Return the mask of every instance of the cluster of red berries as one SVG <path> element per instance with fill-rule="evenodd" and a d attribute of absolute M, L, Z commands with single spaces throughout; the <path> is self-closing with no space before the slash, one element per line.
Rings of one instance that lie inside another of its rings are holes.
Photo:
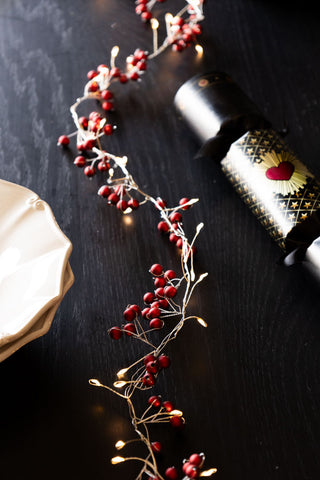
<path fill-rule="evenodd" d="M 158 223 L 157 227 L 159 232 L 169 234 L 169 238 L 170 242 L 175 244 L 181 250 L 183 246 L 183 239 L 181 235 L 179 235 L 179 228 L 182 223 L 182 213 L 176 210 L 169 215 L 169 222 L 162 220 Z M 188 205 L 189 199 L 185 197 L 179 200 L 179 204 L 182 210 L 188 210 L 191 206 L 189 203 Z M 157 200 L 156 207 L 161 210 L 166 208 L 166 203 L 163 199 L 159 198 Z M 194 254 L 197 251 L 193 245 L 192 250 Z"/>
<path fill-rule="evenodd" d="M 176 296 L 177 292 L 177 288 L 172 284 L 172 280 L 177 278 L 176 273 L 172 270 L 168 270 L 164 271 L 163 267 L 159 264 L 153 264 L 149 271 L 153 275 L 155 288 L 154 292 L 146 292 L 143 297 L 144 302 L 147 306 L 141 311 L 141 308 L 135 304 L 128 306 L 123 313 L 124 318 L 126 322 L 122 328 L 115 326 L 109 330 L 109 334 L 113 339 L 117 340 L 122 337 L 123 331 L 126 335 L 130 336 L 137 333 L 135 321 L 139 316 L 141 314 L 143 318 L 149 321 L 149 329 L 160 329 L 164 326 L 164 322 L 161 318 L 161 315 L 166 312 L 170 304 L 170 300 Z M 161 368 L 165 368 L 162 364 Z"/>
<path fill-rule="evenodd" d="M 124 186 L 122 185 L 113 186 L 103 185 L 98 189 L 98 195 L 108 200 L 109 205 L 115 205 L 120 211 L 125 212 L 129 207 L 132 211 L 138 209 L 140 204 L 138 200 L 128 195 Z M 108 162 L 106 168 L 103 169 L 108 171 Z M 99 168 L 101 161 L 98 165 L 98 170 Z"/>
<path fill-rule="evenodd" d="M 171 28 L 174 34 L 171 40 L 172 48 L 175 51 L 182 51 L 187 48 L 191 46 L 192 42 L 195 42 L 197 36 L 198 36 L 202 33 L 202 29 L 200 24 L 191 22 L 186 22 L 183 18 L 178 16 L 173 18 Z M 192 16 L 189 17 L 191 21 L 195 15 L 191 15 Z"/>
<path fill-rule="evenodd" d="M 151 10 L 148 7 L 149 0 L 137 0 L 136 2 L 137 6 L 136 6 L 135 10 L 138 15 L 140 15 L 142 21 L 146 23 L 147 22 L 151 20 L 152 16 Z M 162 3 L 166 0 L 157 0 L 157 2 Z"/>
<path fill-rule="evenodd" d="M 167 355 L 163 354 L 156 356 L 152 354 L 148 354 L 144 359 L 145 371 L 142 377 L 142 382 L 143 386 L 149 388 L 153 386 L 156 382 L 157 376 L 161 370 L 165 369 L 169 367 L 171 363 L 170 359 Z"/>
<path fill-rule="evenodd" d="M 194 479 L 200 478 L 201 471 L 205 458 L 203 453 L 197 454 L 199 453 L 195 453 L 190 455 L 189 459 L 185 459 L 183 462 L 182 470 L 185 475 L 185 478 Z M 179 470 L 174 466 L 170 466 L 165 471 L 165 477 L 169 480 L 178 480 L 179 476 Z M 152 450 L 156 453 L 161 451 L 162 447 L 160 442 L 153 442 L 151 445 Z M 159 480 L 158 477 L 149 477 L 149 480 Z"/>
<path fill-rule="evenodd" d="M 160 395 L 152 395 L 148 400 L 149 405 L 151 405 L 155 408 L 164 410 L 168 413 L 172 412 L 174 409 L 174 407 L 171 401 L 167 400 L 166 401 L 162 401 L 162 399 Z M 184 418 L 180 415 L 174 415 L 170 416 L 170 423 L 173 427 L 178 428 L 183 428 L 185 424 L 185 422 Z"/>

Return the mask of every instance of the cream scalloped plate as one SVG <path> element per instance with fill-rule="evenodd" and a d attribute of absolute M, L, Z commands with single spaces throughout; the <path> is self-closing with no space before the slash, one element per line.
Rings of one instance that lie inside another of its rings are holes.
<path fill-rule="evenodd" d="M 70 241 L 61 231 L 48 204 L 40 199 L 35 193 L 19 185 L 0 180 L 0 361 L 5 359 L 23 345 L 47 332 L 50 327 L 55 313 L 65 294 L 71 286 L 74 280 L 70 266 L 68 262 L 72 249 L 72 245 Z"/>

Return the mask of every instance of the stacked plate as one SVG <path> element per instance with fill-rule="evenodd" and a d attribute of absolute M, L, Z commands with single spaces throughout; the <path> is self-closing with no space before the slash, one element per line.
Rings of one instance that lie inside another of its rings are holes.
<path fill-rule="evenodd" d="M 73 283 L 74 279 L 69 260 L 73 245 L 61 231 L 48 204 L 40 199 L 34 192 L 15 184 L 0 180 L 0 362 L 8 357 L 25 344 L 44 334 L 49 330 L 56 311 L 66 293 Z"/>

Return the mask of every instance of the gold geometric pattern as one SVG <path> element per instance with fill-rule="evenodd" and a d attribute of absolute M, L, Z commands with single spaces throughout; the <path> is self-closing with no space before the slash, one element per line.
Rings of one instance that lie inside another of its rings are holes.
<path fill-rule="evenodd" d="M 267 231 L 281 248 L 285 250 L 285 239 L 290 230 L 297 224 L 302 222 L 320 207 L 320 186 L 311 173 L 305 169 L 306 181 L 299 189 L 290 193 L 284 194 L 264 190 L 261 186 L 265 186 L 265 169 L 257 168 L 264 160 L 265 155 L 272 152 L 280 153 L 287 151 L 290 155 L 294 155 L 278 134 L 271 130 L 257 130 L 248 132 L 233 144 L 226 157 L 221 163 L 223 171 L 242 199 L 249 207 Z"/>

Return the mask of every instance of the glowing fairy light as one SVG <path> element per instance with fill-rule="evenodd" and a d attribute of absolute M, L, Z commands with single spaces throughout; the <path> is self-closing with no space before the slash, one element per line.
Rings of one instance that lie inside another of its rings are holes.
<path fill-rule="evenodd" d="M 118 389 L 120 389 L 124 387 L 127 383 L 126 381 L 118 381 L 114 382 L 113 386 Z"/>
<path fill-rule="evenodd" d="M 115 447 L 118 450 L 120 450 L 127 444 L 121 440 L 120 440 L 116 442 Z"/>
<path fill-rule="evenodd" d="M 113 465 L 121 463 L 125 461 L 125 458 L 124 458 L 120 456 L 116 456 L 112 458 L 111 461 L 111 462 Z"/>
<path fill-rule="evenodd" d="M 176 410 L 173 410 L 170 412 L 169 413 L 170 416 L 183 416 L 183 412 L 180 410 L 174 409 Z"/>
<path fill-rule="evenodd" d="M 101 387 L 102 385 L 99 380 L 95 379 L 90 379 L 89 382 L 89 384 L 94 386 Z"/>
<path fill-rule="evenodd" d="M 197 53 L 198 58 L 203 56 L 203 52 L 204 52 L 203 48 L 200 44 L 196 44 L 195 47 L 194 47 Z"/>
<path fill-rule="evenodd" d="M 129 368 L 124 368 L 122 369 L 117 372 L 117 376 L 119 380 L 123 379 L 123 376 L 127 373 L 128 369 Z"/>
<path fill-rule="evenodd" d="M 216 473 L 217 471 L 217 469 L 215 468 L 211 468 L 211 469 L 204 471 L 200 473 L 200 477 L 209 477 Z"/>
<path fill-rule="evenodd" d="M 201 318 L 200 317 L 196 317 L 197 322 L 202 326 L 206 328 L 207 327 L 207 323 Z"/>
<path fill-rule="evenodd" d="M 100 137 L 113 134 L 117 128 L 95 110 L 87 118 L 78 116 L 77 109 L 86 100 L 97 100 L 106 112 L 114 110 L 113 102 L 115 90 L 113 87 L 115 83 L 121 84 L 140 79 L 147 69 L 147 63 L 170 47 L 174 52 L 189 47 L 201 33 L 199 23 L 203 18 L 203 0 L 185 0 L 183 8 L 174 15 L 168 12 L 165 16 L 166 37 L 160 45 L 159 22 L 151 12 L 157 1 L 137 3 L 136 11 L 144 22 L 150 21 L 153 37 L 153 53 L 136 48 L 132 55 L 127 56 L 124 67 L 116 67 L 116 60 L 120 48 L 116 45 L 110 51 L 110 67 L 99 65 L 96 70 L 88 72 L 88 80 L 85 86 L 83 95 L 69 108 L 77 129 L 75 133 L 78 150 L 82 152 L 85 159 L 83 164 L 75 164 L 84 168 L 84 173 L 89 177 L 104 171 L 107 177 L 98 193 L 111 205 L 115 205 L 123 215 L 123 220 L 126 225 L 133 223 L 131 213 L 141 205 L 152 202 L 162 217 L 157 230 L 174 237 L 181 259 L 182 278 L 166 277 L 164 273 L 155 274 L 157 281 L 164 280 L 164 288 L 167 292 L 167 306 L 161 306 L 159 317 L 174 317 L 178 319 L 171 332 L 165 336 L 157 347 L 151 333 L 153 328 L 159 329 L 164 322 L 158 318 L 152 318 L 149 322 L 157 325 L 148 330 L 140 320 L 138 313 L 125 325 L 111 328 L 108 332 L 111 338 L 116 340 L 125 334 L 148 347 L 150 354 L 163 359 L 166 363 L 166 356 L 162 352 L 166 345 L 175 338 L 187 319 L 197 320 L 204 328 L 208 324 L 199 316 L 186 317 L 186 310 L 195 286 L 206 277 L 207 273 L 201 274 L 197 280 L 193 265 L 194 241 L 203 227 L 203 223 L 198 224 L 193 240 L 189 241 L 184 231 L 181 213 L 200 200 L 198 198 L 184 199 L 174 208 L 168 208 L 163 202 L 159 205 L 159 198 L 154 198 L 141 190 L 127 169 L 128 157 L 119 156 L 105 151 Z M 154 375 L 146 371 L 145 355 L 128 367 L 118 371 L 113 387 L 104 385 L 97 379 L 89 379 L 89 385 L 103 388 L 122 398 L 128 403 L 131 422 L 137 435 L 136 439 L 126 441 L 118 440 L 114 446 L 117 450 L 134 441 L 142 442 L 151 453 L 151 446 L 148 423 L 170 422 L 174 427 L 184 423 L 183 413 L 180 409 L 168 412 L 157 396 L 155 401 L 158 405 L 153 402 L 147 404 L 144 413 L 137 415 L 133 399 L 135 391 L 152 387 L 157 377 L 158 371 Z M 131 460 L 138 461 L 144 464 L 142 472 L 155 479 L 162 478 L 158 470 L 156 458 L 149 454 L 146 458 L 114 456 L 111 460 L 113 465 Z M 183 25 L 192 29 L 192 38 L 187 41 Z M 217 469 L 209 469 L 198 474 L 205 477 L 214 474 Z M 201 45 L 196 44 L 197 59 L 201 59 L 203 52 Z M 66 146 L 69 142 L 69 136 L 63 136 L 60 145 Z M 176 300 L 175 295 L 181 286 L 185 293 Z M 126 376 L 130 368 L 130 375 Z"/>

